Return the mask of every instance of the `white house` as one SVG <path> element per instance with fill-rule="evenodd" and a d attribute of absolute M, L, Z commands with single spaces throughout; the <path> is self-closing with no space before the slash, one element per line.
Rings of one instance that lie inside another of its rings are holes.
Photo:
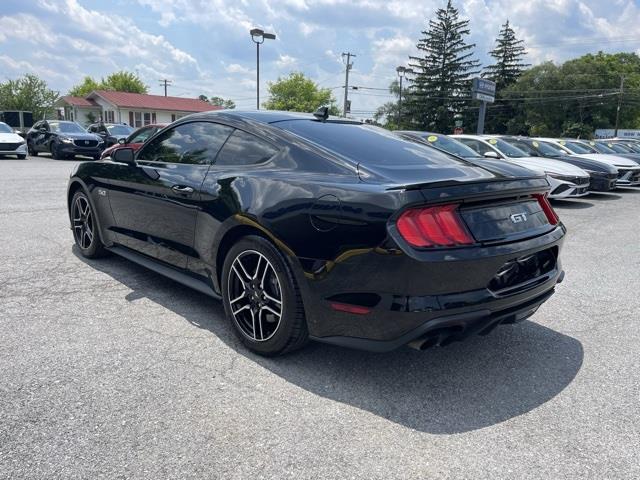
<path fill-rule="evenodd" d="M 91 93 L 86 97 L 62 96 L 55 105 L 64 113 L 64 118 L 85 125 L 101 120 L 107 123 L 125 123 L 137 128 L 145 125 L 159 123 L 169 123 L 189 114 L 194 113 L 222 109 L 199 99 L 185 98 L 99 90 Z"/>

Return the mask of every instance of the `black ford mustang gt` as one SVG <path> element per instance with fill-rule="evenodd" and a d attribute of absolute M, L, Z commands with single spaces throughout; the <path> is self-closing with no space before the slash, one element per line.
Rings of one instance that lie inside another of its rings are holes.
<path fill-rule="evenodd" d="M 235 332 L 247 347 L 263 355 L 278 355 L 301 347 L 309 339 L 374 351 L 388 351 L 407 344 L 421 349 L 460 340 L 472 334 L 485 334 L 499 324 L 514 323 L 529 317 L 549 298 L 564 275 L 558 255 L 566 231 L 546 199 L 548 181 L 527 170 L 503 162 L 487 160 L 480 166 L 395 136 L 385 130 L 352 121 L 285 112 L 224 112 L 192 114 L 159 131 L 136 153 L 124 147 L 102 161 L 79 164 L 69 182 L 68 201 L 71 226 L 79 252 L 90 259 L 111 251 L 216 298 L 221 298 Z"/>

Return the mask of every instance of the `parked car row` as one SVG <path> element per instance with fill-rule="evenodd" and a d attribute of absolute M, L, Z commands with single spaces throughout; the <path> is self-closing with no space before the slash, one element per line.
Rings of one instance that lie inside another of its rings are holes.
<path fill-rule="evenodd" d="M 147 125 L 136 130 L 127 125 L 121 124 L 99 123 L 90 125 L 86 130 L 74 121 L 44 120 L 35 123 L 26 135 L 26 141 L 21 138 L 24 154 L 18 158 L 25 158 L 27 154 L 35 156 L 41 153 L 50 153 L 54 159 L 61 159 L 72 158 L 76 156 L 88 156 L 96 160 L 111 154 L 115 149 L 125 146 L 136 149 L 143 145 L 144 141 L 165 125 Z M 10 142 L 0 138 L 0 148 L 4 148 L 2 142 Z M 0 154 L 6 153 L 0 150 Z"/>
<path fill-rule="evenodd" d="M 500 160 L 523 167 L 541 174 L 546 175 L 551 187 L 548 198 L 573 198 L 583 196 L 592 191 L 608 191 L 620 186 L 631 186 L 640 185 L 640 143 L 633 146 L 632 142 L 612 141 L 590 141 L 571 139 L 537 138 L 497 135 L 455 135 L 447 136 L 430 132 L 398 131 L 397 135 L 420 142 L 470 161 Z"/>

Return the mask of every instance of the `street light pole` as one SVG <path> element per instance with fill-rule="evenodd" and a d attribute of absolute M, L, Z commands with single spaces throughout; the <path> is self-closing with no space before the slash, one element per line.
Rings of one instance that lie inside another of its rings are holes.
<path fill-rule="evenodd" d="M 402 115 L 402 92 L 403 78 L 408 74 L 412 74 L 413 70 L 409 68 L 403 66 L 399 66 L 395 69 L 399 77 L 399 89 L 398 112 L 398 117 L 397 122 L 399 128 L 400 124 Z"/>
<path fill-rule="evenodd" d="M 252 40 L 256 45 L 256 109 L 259 110 L 260 106 L 260 95 L 259 91 L 260 87 L 260 73 L 259 54 L 260 50 L 259 48 L 266 38 L 272 40 L 276 39 L 276 35 L 271 33 L 267 33 L 260 29 L 255 28 L 250 30 L 249 34 L 250 33 Z"/>

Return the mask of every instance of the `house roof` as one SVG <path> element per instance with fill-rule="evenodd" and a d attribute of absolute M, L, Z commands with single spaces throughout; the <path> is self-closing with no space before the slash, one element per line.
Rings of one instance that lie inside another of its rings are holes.
<path fill-rule="evenodd" d="M 191 112 L 202 112 L 222 109 L 222 107 L 212 105 L 199 99 L 185 98 L 155 95 L 141 94 L 125 92 L 99 90 L 91 93 L 87 98 L 90 102 L 94 96 L 98 96 L 118 107 L 139 108 L 143 109 L 176 111 Z"/>
<path fill-rule="evenodd" d="M 93 100 L 87 99 L 82 97 L 70 96 L 64 96 L 60 99 L 70 105 L 84 107 L 99 107 Z"/>

